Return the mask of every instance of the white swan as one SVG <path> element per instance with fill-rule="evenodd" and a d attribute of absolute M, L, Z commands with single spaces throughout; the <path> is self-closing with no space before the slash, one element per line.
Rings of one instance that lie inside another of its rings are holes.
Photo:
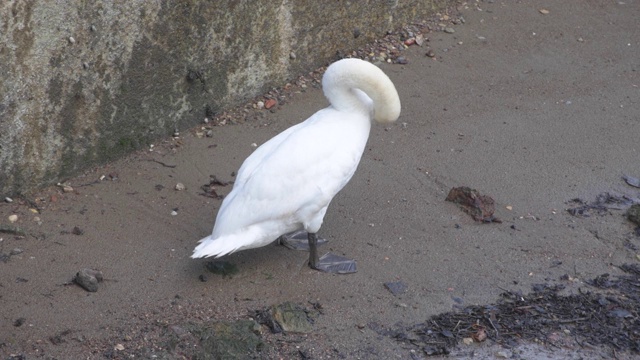
<path fill-rule="evenodd" d="M 359 59 L 343 59 L 329 66 L 322 79 L 323 91 L 331 105 L 317 112 L 303 122 L 289 128 L 257 148 L 244 162 L 238 172 L 233 189 L 224 200 L 217 215 L 212 234 L 200 240 L 191 257 L 196 258 L 226 255 L 236 251 L 265 246 L 284 234 L 301 229 L 307 230 L 310 251 L 309 264 L 312 268 L 329 272 L 344 272 L 344 268 L 336 268 L 335 260 L 325 257 L 319 260 L 316 247 L 317 239 L 316 234 L 322 225 L 324 216 L 333 197 L 344 187 L 354 174 L 364 150 L 370 132 L 371 118 L 381 123 L 393 122 L 400 116 L 401 105 L 397 92 L 391 80 L 375 65 Z"/>

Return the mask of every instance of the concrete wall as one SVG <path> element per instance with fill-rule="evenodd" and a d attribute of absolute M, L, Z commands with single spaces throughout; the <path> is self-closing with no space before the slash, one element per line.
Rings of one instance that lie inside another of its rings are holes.
<path fill-rule="evenodd" d="M 93 165 L 111 160 L 146 145 L 156 139 L 201 122 L 207 108 L 214 112 L 247 100 L 271 87 L 284 84 L 287 80 L 333 60 L 337 50 L 351 50 L 403 24 L 422 17 L 447 4 L 450 0 L 396 1 L 231 0 L 227 1 L 201 0 L 163 1 L 137 0 L 117 1 L 49 0 L 3 0 L 0 4 L 0 195 L 24 192 L 59 181 Z"/>

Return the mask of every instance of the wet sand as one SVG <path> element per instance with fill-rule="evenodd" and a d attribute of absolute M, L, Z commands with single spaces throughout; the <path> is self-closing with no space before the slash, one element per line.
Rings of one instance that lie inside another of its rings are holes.
<path fill-rule="evenodd" d="M 189 259 L 197 240 L 210 233 L 220 200 L 203 196 L 201 186 L 209 183 L 210 175 L 227 182 L 254 147 L 327 105 L 320 89 L 309 87 L 273 112 L 263 110 L 257 120 L 213 128 L 213 137 L 198 138 L 193 129 L 148 149 L 68 181 L 74 192 L 51 187 L 33 195 L 42 211 L 35 214 L 24 200 L 0 204 L 0 224 L 8 224 L 8 215 L 16 214 L 26 236 L 0 233 L 0 253 L 23 250 L 0 263 L 0 355 L 23 354 L 28 358 L 127 358 L 134 353 L 139 358 L 178 358 L 197 347 L 197 340 L 180 342 L 193 348 L 168 350 L 165 334 L 184 324 L 249 318 L 250 311 L 289 301 L 301 304 L 321 304 L 322 311 L 309 334 L 272 339 L 263 328 L 271 350 L 263 356 L 291 358 L 302 352 L 311 358 L 422 358 L 414 349 L 372 330 L 370 324 L 414 324 L 458 306 L 493 303 L 504 290 L 529 292 L 536 283 L 563 283 L 570 294 L 589 287 L 583 282 L 604 273 L 623 274 L 616 266 L 638 262 L 640 239 L 619 209 L 601 216 L 575 217 L 566 211 L 574 197 L 591 201 L 600 193 L 611 192 L 637 198 L 640 192 L 622 181 L 623 173 L 640 177 L 640 111 L 638 107 L 640 79 L 640 4 L 636 1 L 536 1 L 473 2 L 460 8 L 464 24 L 453 26 L 455 33 L 428 32 L 428 43 L 404 51 L 408 64 L 381 64 L 400 94 L 404 111 L 395 125 L 373 127 L 367 148 L 354 178 L 332 202 L 320 234 L 331 242 L 323 248 L 358 260 L 358 274 L 328 275 L 307 268 L 307 254 L 272 245 L 224 257 L 239 270 L 232 276 L 218 276 L 204 269 L 205 260 Z M 501 223 L 479 224 L 444 198 L 451 187 L 467 185 L 495 199 Z M 94 294 L 68 283 L 77 271 L 87 267 L 101 270 L 105 279 Z M 569 353 L 546 347 L 549 358 L 610 356 L 610 349 L 572 349 Z M 382 284 L 402 280 L 408 291 L 395 297 Z M 479 353 L 485 348 L 473 343 L 458 354 Z M 226 195 L 232 186 L 216 186 L 219 194 Z M 425 56 L 427 44 L 435 52 L 435 58 Z M 186 190 L 175 191 L 176 183 L 184 183 Z M 572 281 L 560 280 L 567 273 Z"/>

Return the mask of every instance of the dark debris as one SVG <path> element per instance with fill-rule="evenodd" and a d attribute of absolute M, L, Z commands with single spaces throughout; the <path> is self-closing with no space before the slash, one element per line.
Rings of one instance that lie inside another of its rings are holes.
<path fill-rule="evenodd" d="M 222 181 L 218 179 L 215 175 L 210 175 L 209 183 L 201 186 L 202 191 L 201 195 L 217 199 L 222 199 L 224 196 L 217 194 L 216 186 L 227 186 L 233 183 L 232 181 Z"/>
<path fill-rule="evenodd" d="M 629 275 L 612 277 L 606 273 L 587 282 L 598 291 L 580 291 L 576 294 L 560 295 L 559 291 L 563 289 L 562 285 L 535 284 L 533 293 L 525 295 L 508 291 L 502 294 L 502 299 L 496 304 L 463 307 L 461 311 L 438 314 L 419 324 L 389 328 L 369 324 L 369 328 L 380 334 L 417 347 L 426 355 L 441 355 L 449 353 L 463 338 L 472 338 L 476 343 L 489 339 L 506 347 L 514 347 L 521 341 L 539 341 L 553 346 L 557 338 L 553 333 L 565 331 L 573 336 L 579 345 L 605 346 L 619 352 L 624 351 L 640 353 L 640 268 L 637 264 L 626 264 L 619 267 Z"/>
<path fill-rule="evenodd" d="M 477 190 L 464 186 L 462 187 L 456 187 L 451 189 L 445 200 L 455 203 L 465 212 L 472 216 L 475 221 L 489 223 L 493 222 L 500 223 L 503 222 L 498 218 L 494 216 L 495 208 L 495 200 L 489 196 L 480 194 Z"/>
<path fill-rule="evenodd" d="M 592 215 L 606 215 L 610 213 L 610 210 L 622 210 L 627 208 L 633 204 L 633 199 L 623 195 L 616 195 L 606 192 L 598 195 L 593 202 L 587 202 L 578 198 L 572 199 L 569 203 L 571 207 L 567 209 L 570 214 L 577 217 L 589 217 Z"/>

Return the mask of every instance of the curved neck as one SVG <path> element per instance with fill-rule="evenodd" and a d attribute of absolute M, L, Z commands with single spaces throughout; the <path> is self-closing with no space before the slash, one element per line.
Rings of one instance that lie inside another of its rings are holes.
<path fill-rule="evenodd" d="M 334 108 L 340 111 L 353 111 L 369 113 L 373 110 L 373 119 L 379 122 L 393 122 L 399 117 L 401 106 L 398 94 L 392 82 L 381 69 L 371 63 L 357 59 L 344 59 L 331 64 L 323 76 L 322 82 L 324 94 Z"/>

